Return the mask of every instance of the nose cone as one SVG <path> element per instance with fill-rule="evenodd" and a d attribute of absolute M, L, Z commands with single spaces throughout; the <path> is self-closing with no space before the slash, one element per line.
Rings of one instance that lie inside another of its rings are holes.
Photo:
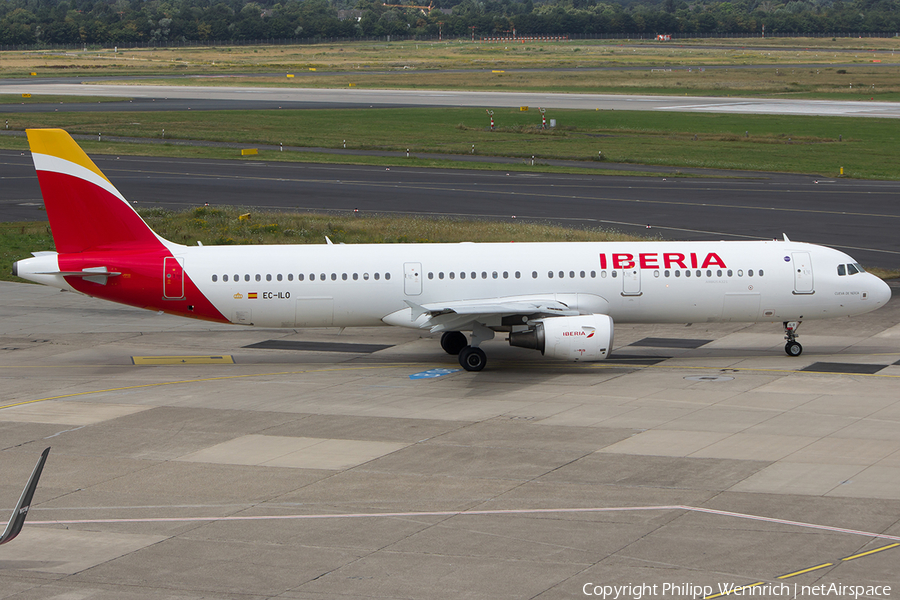
<path fill-rule="evenodd" d="M 872 297 L 877 307 L 885 305 L 892 298 L 892 292 L 891 288 L 887 283 L 873 275 L 872 277 L 876 280 L 874 283 L 874 289 L 872 293 Z"/>

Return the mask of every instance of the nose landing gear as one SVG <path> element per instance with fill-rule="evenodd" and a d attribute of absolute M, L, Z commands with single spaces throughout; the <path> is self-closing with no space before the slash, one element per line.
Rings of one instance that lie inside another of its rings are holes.
<path fill-rule="evenodd" d="M 799 356 L 802 352 L 802 346 L 796 340 L 797 334 L 796 332 L 802 322 L 798 321 L 792 321 L 790 322 L 784 322 L 783 325 L 785 333 L 785 338 L 786 342 L 785 349 L 786 355 L 794 357 Z"/>

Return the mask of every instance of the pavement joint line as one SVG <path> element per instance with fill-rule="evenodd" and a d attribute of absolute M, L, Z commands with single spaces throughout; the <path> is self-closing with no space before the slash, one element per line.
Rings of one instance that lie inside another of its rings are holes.
<path fill-rule="evenodd" d="M 833 563 L 825 563 L 815 566 L 797 571 L 783 575 L 777 577 L 777 579 L 785 579 L 807 573 L 833 565 Z"/>
<path fill-rule="evenodd" d="M 737 595 L 743 595 L 742 590 L 744 590 L 758 586 L 763 584 L 764 582 L 760 581 L 755 583 L 733 588 L 727 591 L 703 597 L 707 600 L 736 593 L 740 593 Z"/>
<path fill-rule="evenodd" d="M 900 543 L 895 543 L 868 551 L 849 556 L 841 559 L 843 561 L 848 561 L 883 551 L 900 546 Z"/>

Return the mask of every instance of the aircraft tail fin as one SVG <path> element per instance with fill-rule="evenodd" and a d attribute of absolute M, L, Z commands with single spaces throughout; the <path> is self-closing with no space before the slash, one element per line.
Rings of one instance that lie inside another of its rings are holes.
<path fill-rule="evenodd" d="M 4 532 L 0 537 L 0 545 L 7 543 L 16 537 L 21 531 L 28 513 L 37 485 L 45 463 L 49 454 L 50 449 L 49 447 L 44 450 L 35 467 L 16 506 Z"/>
<path fill-rule="evenodd" d="M 150 228 L 68 133 L 60 129 L 28 129 L 26 131 L 57 251 L 61 253 L 75 253 L 90 250 L 159 248 L 162 241 Z"/>

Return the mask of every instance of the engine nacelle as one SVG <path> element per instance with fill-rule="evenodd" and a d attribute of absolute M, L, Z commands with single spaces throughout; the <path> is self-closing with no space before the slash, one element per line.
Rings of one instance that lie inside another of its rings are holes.
<path fill-rule="evenodd" d="M 543 355 L 574 361 L 598 361 L 606 359 L 611 351 L 614 337 L 614 328 L 613 321 L 608 315 L 594 314 L 586 315 L 548 318 L 535 322 L 533 328 L 525 331 L 514 332 L 509 335 L 509 344 L 513 346 L 540 350 Z"/>

